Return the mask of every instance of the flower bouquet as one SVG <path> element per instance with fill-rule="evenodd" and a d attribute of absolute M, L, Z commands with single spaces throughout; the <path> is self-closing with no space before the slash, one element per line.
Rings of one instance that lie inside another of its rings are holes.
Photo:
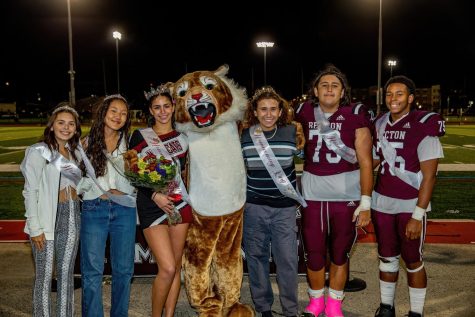
<path fill-rule="evenodd" d="M 125 167 L 124 165 L 125 175 L 133 186 L 151 188 L 156 192 L 164 194 L 172 198 L 174 202 L 180 201 L 182 198 L 181 191 L 179 185 L 179 164 L 173 161 L 165 159 L 163 156 L 158 157 L 154 154 L 150 152 L 138 154 L 136 150 L 129 150 L 124 155 Z M 168 215 L 168 222 L 170 225 L 174 225 L 183 221 L 180 213 L 175 206 L 172 215 Z"/>

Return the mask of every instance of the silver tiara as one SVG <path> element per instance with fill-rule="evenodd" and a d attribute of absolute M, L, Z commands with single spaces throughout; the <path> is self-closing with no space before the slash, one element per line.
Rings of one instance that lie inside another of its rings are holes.
<path fill-rule="evenodd" d="M 74 116 L 79 117 L 79 116 L 76 110 L 68 105 L 63 105 L 65 106 L 60 106 L 54 109 L 52 113 L 53 115 L 60 112 L 68 112 L 73 113 Z"/>
<path fill-rule="evenodd" d="M 279 96 L 275 90 L 270 86 L 264 86 L 256 90 L 251 100 L 253 102 L 259 99 L 260 96 L 264 94 L 274 94 L 278 96 Z"/>
<path fill-rule="evenodd" d="M 166 84 L 161 84 L 161 85 L 156 88 L 156 89 L 152 87 L 150 91 L 148 92 L 144 91 L 144 95 L 147 101 L 148 101 L 153 97 L 158 95 L 169 94 L 170 94 L 170 90 L 168 85 Z"/>
<path fill-rule="evenodd" d="M 118 94 L 112 94 L 114 95 L 109 95 L 104 98 L 104 102 L 111 99 L 119 99 L 123 101 L 127 104 L 127 100 L 122 95 Z"/>

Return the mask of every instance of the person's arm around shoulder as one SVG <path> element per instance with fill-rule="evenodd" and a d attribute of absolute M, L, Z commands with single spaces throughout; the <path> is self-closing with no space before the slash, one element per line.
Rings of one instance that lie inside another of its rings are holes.
<path fill-rule="evenodd" d="M 305 145 L 305 137 L 301 122 L 293 121 L 292 120 L 292 124 L 295 126 L 296 130 L 296 138 L 295 142 L 296 144 L 296 148 L 299 150 L 303 150 Z"/>
<path fill-rule="evenodd" d="M 143 137 L 140 131 L 140 129 L 135 129 L 132 134 L 129 140 L 129 150 L 134 148 L 143 141 Z"/>
<path fill-rule="evenodd" d="M 76 190 L 77 194 L 81 196 L 85 193 L 92 189 L 92 185 L 93 183 L 92 179 L 87 176 L 89 175 L 83 175 L 76 188 Z M 88 137 L 83 137 L 80 141 L 82 147 L 84 151 L 86 151 L 88 144 Z M 85 159 L 81 157 L 81 161 Z"/>
<path fill-rule="evenodd" d="M 357 221 L 356 226 L 359 227 L 363 227 L 369 224 L 370 220 L 371 195 L 373 187 L 373 171 L 372 148 L 372 138 L 370 130 L 367 126 L 356 130 L 355 135 L 355 148 L 358 161 L 360 168 L 360 177 L 361 197 L 360 204 L 354 213 L 353 222 Z"/>
<path fill-rule="evenodd" d="M 45 236 L 41 226 L 38 211 L 38 201 L 40 184 L 41 184 L 43 170 L 46 165 L 46 161 L 41 155 L 40 151 L 31 146 L 26 150 L 25 157 L 21 164 L 20 168 L 25 180 L 24 188 L 22 193 L 25 199 L 25 216 L 29 234 L 34 244 L 39 250 L 43 249 L 45 241 Z"/>

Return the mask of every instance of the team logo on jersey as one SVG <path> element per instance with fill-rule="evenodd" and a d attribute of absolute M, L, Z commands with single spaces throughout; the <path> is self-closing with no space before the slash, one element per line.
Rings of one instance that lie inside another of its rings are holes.
<path fill-rule="evenodd" d="M 350 201 L 347 205 L 347 206 L 352 207 L 356 206 L 357 205 L 353 202 L 355 201 Z"/>
<path fill-rule="evenodd" d="M 343 115 L 339 115 L 336 120 L 337 121 L 344 121 L 345 119 Z"/>
<path fill-rule="evenodd" d="M 408 129 L 412 128 L 411 127 L 409 122 L 407 122 L 404 126 L 403 124 L 403 128 Z"/>

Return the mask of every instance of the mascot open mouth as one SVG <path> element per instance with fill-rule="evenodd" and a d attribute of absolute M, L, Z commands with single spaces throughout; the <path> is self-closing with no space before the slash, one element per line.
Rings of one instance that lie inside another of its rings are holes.
<path fill-rule="evenodd" d="M 209 126 L 213 124 L 216 116 L 216 108 L 214 104 L 210 103 L 199 103 L 189 107 L 188 111 L 193 122 L 196 126 L 200 128 Z"/>

